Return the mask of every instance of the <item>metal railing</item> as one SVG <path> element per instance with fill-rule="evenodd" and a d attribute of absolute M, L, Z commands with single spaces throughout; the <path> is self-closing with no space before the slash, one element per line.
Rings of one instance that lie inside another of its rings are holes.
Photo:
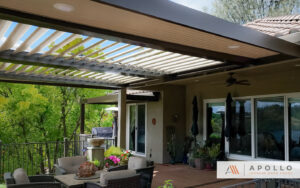
<path fill-rule="evenodd" d="M 3 174 L 6 172 L 12 172 L 18 168 L 24 168 L 27 172 L 28 175 L 47 174 L 52 174 L 54 171 L 54 166 L 57 162 L 57 159 L 62 157 L 71 156 L 83 155 L 85 145 L 84 141 L 76 141 L 78 140 L 70 141 L 64 138 L 64 141 L 35 142 L 31 143 L 22 143 L 4 144 L 0 142 L 0 182 L 3 182 Z"/>
<path fill-rule="evenodd" d="M 62 141 L 37 142 L 27 143 L 17 143 L 5 144 L 0 141 L 0 183 L 3 182 L 3 176 L 5 172 L 12 172 L 18 168 L 22 168 L 26 170 L 28 175 L 49 174 L 54 173 L 54 166 L 57 162 L 57 159 L 63 157 L 83 155 L 87 150 L 88 144 L 86 140 L 80 140 L 78 136 L 75 136 L 75 140 L 70 141 L 66 138 Z M 110 138 L 106 139 L 105 137 L 105 149 L 106 149 L 115 144 L 115 140 Z"/>
<path fill-rule="evenodd" d="M 253 180 L 245 182 L 235 184 L 227 186 L 221 187 L 224 188 L 300 188 L 300 180 L 286 179 L 255 179 L 257 180 Z"/>

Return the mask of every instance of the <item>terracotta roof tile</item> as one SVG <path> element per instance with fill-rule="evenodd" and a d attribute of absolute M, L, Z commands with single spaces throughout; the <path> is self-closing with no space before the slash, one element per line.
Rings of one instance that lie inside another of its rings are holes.
<path fill-rule="evenodd" d="M 289 34 L 292 32 L 299 31 L 300 33 L 300 14 L 298 15 L 292 15 L 276 17 L 271 17 L 260 19 L 255 20 L 251 22 L 244 24 L 244 26 L 254 29 L 269 35 L 274 36 L 281 36 Z"/>

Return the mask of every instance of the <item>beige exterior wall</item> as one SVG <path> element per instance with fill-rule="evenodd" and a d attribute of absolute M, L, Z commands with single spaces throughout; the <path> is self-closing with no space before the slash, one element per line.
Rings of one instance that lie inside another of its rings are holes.
<path fill-rule="evenodd" d="M 242 86 L 236 85 L 229 87 L 225 87 L 225 81 L 228 77 L 228 74 L 220 74 L 213 76 L 209 76 L 202 79 L 197 80 L 190 84 L 186 85 L 186 133 L 190 135 L 190 129 L 192 122 L 192 101 L 194 96 L 197 96 L 198 100 L 199 108 L 199 127 L 200 133 L 199 137 L 202 137 L 203 125 L 203 100 L 207 99 L 211 99 L 226 98 L 228 92 L 232 92 L 231 93 L 233 97 L 252 96 L 274 94 L 278 94 L 300 92 L 300 67 L 295 66 L 296 64 L 300 64 L 300 60 L 299 62 L 288 63 L 272 66 L 267 66 L 263 68 L 257 68 L 238 72 L 233 76 L 239 79 L 248 79 L 252 86 Z"/>
<path fill-rule="evenodd" d="M 148 102 L 147 105 L 147 134 L 146 149 L 147 159 L 152 160 L 156 163 L 163 163 L 163 124 L 163 96 L 161 96 L 160 100 L 157 102 Z M 152 125 L 152 119 L 155 118 L 156 120 L 156 125 Z"/>
<path fill-rule="evenodd" d="M 164 155 L 163 161 L 164 163 L 168 163 L 170 159 L 166 147 L 167 149 L 167 144 L 169 136 L 167 131 L 168 127 L 174 127 L 175 129 L 176 141 L 176 145 L 177 151 L 176 149 L 177 156 L 176 160 L 181 161 L 183 156 L 182 154 L 183 150 L 183 146 L 185 134 L 184 133 L 186 128 L 185 127 L 185 91 L 186 91 L 184 86 L 173 86 L 169 85 L 164 87 L 164 104 L 163 102 L 164 108 L 164 134 L 163 139 L 164 137 L 163 146 L 164 150 L 163 151 L 163 157 Z"/>
<path fill-rule="evenodd" d="M 147 102 L 147 151 L 146 153 L 147 159 L 152 160 L 157 163 L 169 163 L 169 155 L 167 151 L 167 141 L 168 143 L 167 134 L 167 128 L 171 126 L 175 128 L 177 154 L 178 154 L 177 158 L 178 162 L 182 160 L 183 143 L 184 143 L 185 131 L 186 130 L 185 125 L 186 120 L 185 117 L 185 94 L 186 90 L 184 86 L 177 86 L 170 85 L 166 86 L 163 86 L 155 89 L 161 92 L 161 96 L 159 102 Z M 156 125 L 151 124 L 154 117 L 156 120 Z"/>

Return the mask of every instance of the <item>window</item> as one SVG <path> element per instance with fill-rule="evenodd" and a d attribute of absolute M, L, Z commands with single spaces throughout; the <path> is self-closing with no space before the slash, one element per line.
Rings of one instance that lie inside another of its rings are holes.
<path fill-rule="evenodd" d="M 224 116 L 225 112 L 225 103 L 221 102 L 222 103 L 208 103 L 207 106 L 207 130 L 207 140 L 212 142 L 215 143 L 220 143 L 221 140 L 222 126 L 225 122 Z"/>
<path fill-rule="evenodd" d="M 288 117 L 289 127 L 289 159 L 292 161 L 299 161 L 300 159 L 300 98 L 290 98 L 288 101 L 288 109 L 289 113 Z"/>
<path fill-rule="evenodd" d="M 271 96 L 240 98 L 235 98 L 232 103 L 232 126 L 230 130 L 231 134 L 230 141 L 225 140 L 225 152 L 231 154 L 228 158 L 246 160 L 251 160 L 251 158 L 261 158 L 296 161 L 300 161 L 300 93 L 298 94 L 293 93 L 280 96 Z M 206 140 L 221 143 L 222 126 L 225 121 L 225 99 L 211 99 L 205 103 L 206 113 L 206 117 L 204 126 L 206 133 Z M 217 102 L 210 102 L 212 101 L 219 101 Z"/>
<path fill-rule="evenodd" d="M 238 99 L 240 100 L 234 100 L 232 106 L 232 131 L 231 140 L 229 144 L 229 150 L 231 154 L 249 155 L 250 157 L 251 153 L 251 100 L 247 99 L 247 100 Z"/>
<path fill-rule="evenodd" d="M 129 144 L 128 148 L 133 151 L 144 154 L 145 152 L 145 145 L 146 137 L 145 139 L 146 133 L 146 105 L 144 104 L 139 104 L 135 105 L 129 105 L 129 123 L 128 130 L 129 134 L 128 136 L 129 140 Z"/>
<path fill-rule="evenodd" d="M 284 160 L 284 97 L 273 97 L 271 98 L 255 99 L 256 115 L 256 156 L 259 157 L 266 158 L 279 159 Z"/>

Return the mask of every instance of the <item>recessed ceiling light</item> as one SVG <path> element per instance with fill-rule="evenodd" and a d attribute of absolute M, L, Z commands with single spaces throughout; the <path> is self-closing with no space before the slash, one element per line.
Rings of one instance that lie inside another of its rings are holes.
<path fill-rule="evenodd" d="M 52 6 L 56 9 L 64 12 L 70 12 L 74 10 L 74 7 L 71 5 L 63 3 L 56 3 Z"/>
<path fill-rule="evenodd" d="M 240 47 L 241 46 L 235 45 L 229 45 L 228 48 L 231 49 L 236 49 Z"/>

